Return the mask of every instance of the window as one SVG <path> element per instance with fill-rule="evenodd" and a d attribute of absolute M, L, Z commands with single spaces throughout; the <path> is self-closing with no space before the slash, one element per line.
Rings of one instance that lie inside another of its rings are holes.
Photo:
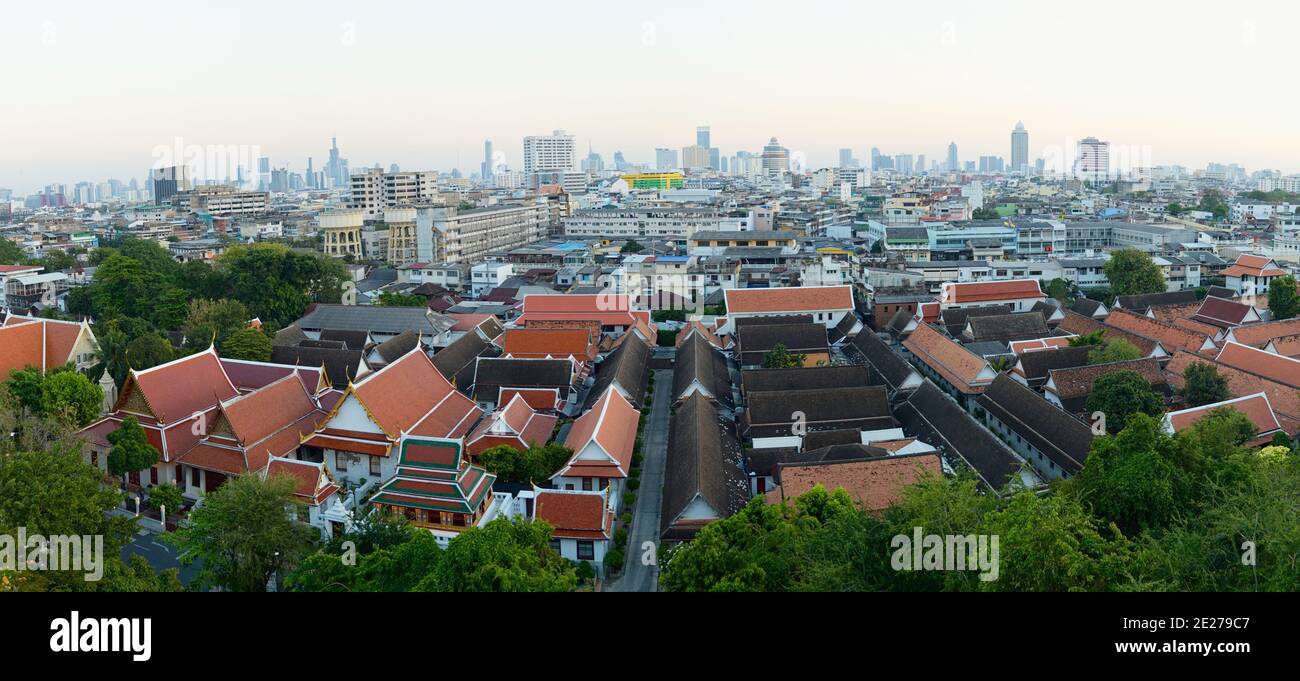
<path fill-rule="evenodd" d="M 561 553 L 561 543 L 559 539 L 551 539 L 549 542 L 551 549 L 557 553 Z"/>
<path fill-rule="evenodd" d="M 592 478 L 588 477 L 584 477 L 582 480 L 582 491 L 592 491 L 593 487 L 593 483 Z"/>
<path fill-rule="evenodd" d="M 336 470 L 340 472 L 346 472 L 348 467 L 347 456 L 345 453 L 337 452 L 335 466 Z"/>
<path fill-rule="evenodd" d="M 381 458 L 377 456 L 371 456 L 369 470 L 370 475 L 377 476 L 381 475 Z"/>
<path fill-rule="evenodd" d="M 580 560 L 594 560 L 594 542 L 591 540 L 579 540 L 577 543 L 577 558 Z"/>
<path fill-rule="evenodd" d="M 201 474 L 199 469 L 195 468 L 191 468 L 191 486 L 196 487 L 201 487 Z"/>
<path fill-rule="evenodd" d="M 158 476 L 158 471 L 157 466 L 150 467 L 150 481 L 151 485 L 157 485 L 159 481 Z"/>

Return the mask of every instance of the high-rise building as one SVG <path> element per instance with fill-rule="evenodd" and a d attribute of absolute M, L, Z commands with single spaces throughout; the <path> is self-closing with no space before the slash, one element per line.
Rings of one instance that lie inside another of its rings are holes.
<path fill-rule="evenodd" d="M 656 169 L 660 171 L 669 171 L 679 169 L 678 157 L 678 153 L 676 149 L 658 148 L 655 150 L 656 158 Z"/>
<path fill-rule="evenodd" d="M 788 172 L 790 167 L 789 150 L 780 145 L 776 137 L 772 137 L 768 144 L 764 146 L 762 154 L 762 168 L 764 172 L 770 174 Z"/>
<path fill-rule="evenodd" d="M 947 155 L 947 165 L 946 169 L 950 171 L 957 171 L 961 169 L 959 164 L 958 149 L 956 144 L 953 142 L 948 146 Z"/>
<path fill-rule="evenodd" d="M 696 144 L 691 146 L 684 147 L 681 152 L 681 161 L 683 169 L 692 170 L 699 170 L 711 167 L 710 160 L 709 149 L 701 145 Z"/>
<path fill-rule="evenodd" d="M 1029 152 L 1028 134 L 1022 122 L 1018 122 L 1011 134 L 1011 149 L 1010 160 L 1011 164 L 1010 171 L 1017 173 L 1027 173 L 1029 161 Z"/>
<path fill-rule="evenodd" d="M 696 137 L 697 135 L 696 144 L 707 149 L 711 149 L 711 134 L 709 126 L 701 126 L 697 128 Z"/>
<path fill-rule="evenodd" d="M 910 176 L 915 174 L 914 159 L 913 155 L 909 154 L 899 154 L 894 157 L 894 169 L 900 174 L 904 176 Z"/>
<path fill-rule="evenodd" d="M 481 165 L 480 176 L 481 180 L 485 183 L 491 183 L 493 179 L 493 146 L 491 140 L 485 140 L 484 145 L 484 159 Z"/>
<path fill-rule="evenodd" d="M 191 189 L 187 166 L 172 166 L 166 167 L 154 168 L 150 170 L 151 189 L 154 203 L 160 205 L 168 201 L 180 191 L 185 191 Z"/>
<path fill-rule="evenodd" d="M 1105 179 L 1110 176 L 1109 152 L 1109 143 L 1101 141 L 1094 137 L 1087 137 L 1079 142 L 1076 164 L 1076 172 L 1079 178 L 1088 181 L 1095 181 Z"/>
<path fill-rule="evenodd" d="M 851 148 L 841 148 L 839 151 L 839 163 L 838 167 L 843 168 L 850 168 L 858 166 L 856 159 L 853 158 L 853 153 Z"/>
<path fill-rule="evenodd" d="M 331 142 L 332 146 L 329 152 L 329 159 L 325 168 L 324 173 L 330 187 L 348 187 L 350 182 L 350 174 L 347 160 L 341 158 L 336 138 L 332 138 Z"/>
<path fill-rule="evenodd" d="M 574 136 L 566 134 L 564 130 L 556 130 L 550 135 L 524 137 L 524 173 L 529 176 L 539 173 L 558 172 L 569 172 L 575 170 L 575 143 Z"/>
<path fill-rule="evenodd" d="M 438 175 L 436 171 L 385 173 L 380 168 L 369 168 L 350 177 L 350 193 L 347 203 L 348 208 L 364 210 L 365 219 L 377 219 L 385 208 L 413 205 L 435 199 L 438 193 Z"/>

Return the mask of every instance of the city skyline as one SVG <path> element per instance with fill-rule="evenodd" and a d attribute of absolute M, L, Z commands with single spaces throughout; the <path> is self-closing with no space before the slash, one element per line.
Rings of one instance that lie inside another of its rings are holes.
<path fill-rule="evenodd" d="M 375 165 L 474 173 L 488 138 L 510 168 L 522 169 L 522 138 L 564 128 L 608 159 L 621 150 L 630 162 L 655 165 L 655 149 L 688 147 L 698 127 L 709 126 L 712 145 L 728 156 L 742 150 L 757 153 L 772 136 L 814 168 L 836 165 L 842 147 L 865 159 L 870 148 L 940 160 L 949 141 L 957 142 L 963 162 L 991 154 L 1009 158 L 1007 134 L 1018 120 L 1030 131 L 1029 161 L 1090 135 L 1120 146 L 1149 148 L 1151 164 L 1201 168 L 1213 162 L 1291 173 L 1300 168 L 1300 137 L 1283 134 L 1300 115 L 1300 94 L 1275 86 L 1271 75 L 1287 58 L 1285 28 L 1300 10 L 1247 2 L 1201 14 L 1194 3 L 1179 5 L 1180 12 L 1111 3 L 1064 9 L 1017 3 L 977 9 L 946 2 L 935 8 L 846 8 L 815 2 L 795 13 L 774 2 L 748 12 L 732 2 L 700 7 L 668 2 L 648 9 L 574 3 L 580 9 L 561 20 L 543 8 L 513 4 L 508 13 L 467 5 L 411 9 L 409 22 L 385 22 L 382 10 L 346 1 L 264 7 L 242 2 L 203 13 L 202 38 L 166 59 L 158 57 L 159 40 L 196 23 L 197 11 L 160 3 L 136 16 L 81 1 L 12 8 L 0 29 L 0 55 L 11 70 L 9 106 L 0 133 L 0 186 L 28 194 L 48 184 L 142 177 L 157 147 L 184 144 L 255 147 L 277 167 L 303 168 L 308 158 L 324 158 L 329 138 L 338 137 L 354 169 Z M 863 82 L 817 66 L 828 60 L 872 66 Z M 1268 92 L 1266 109 L 1232 105 L 1230 92 Z M 1074 49 L 1099 31 L 1116 37 L 1114 51 Z M 1217 46 L 1212 63 L 1192 69 L 1180 65 L 1208 44 Z M 458 29 L 491 24 L 489 56 L 480 56 L 483 33 Z M 368 75 L 363 94 L 348 92 L 350 70 Z M 539 51 L 528 35 L 545 30 L 554 45 Z M 917 80 L 943 82 L 944 88 L 914 89 Z M 664 68 L 673 64 L 710 63 L 710 68 Z M 1134 26 L 1162 26 L 1160 32 L 1129 30 Z M 575 86 L 554 87 L 557 73 Z"/>

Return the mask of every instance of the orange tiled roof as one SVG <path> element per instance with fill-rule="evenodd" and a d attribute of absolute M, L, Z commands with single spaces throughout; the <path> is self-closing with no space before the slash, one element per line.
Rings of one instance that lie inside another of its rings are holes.
<path fill-rule="evenodd" d="M 1137 335 L 1157 341 L 1168 351 L 1178 349 L 1195 352 L 1213 348 L 1213 342 L 1209 336 L 1158 321 L 1122 308 L 1117 308 L 1104 321 L 1105 325 L 1127 331 Z"/>
<path fill-rule="evenodd" d="M 794 498 L 821 484 L 828 490 L 843 488 L 865 511 L 877 513 L 900 501 L 904 488 L 916 482 L 925 473 L 938 477 L 942 475 L 942 468 L 938 454 L 928 453 L 911 456 L 893 456 L 868 460 L 806 464 L 782 465 L 779 470 L 779 493 L 784 500 Z"/>
<path fill-rule="evenodd" d="M 214 349 L 210 349 L 139 372 L 131 371 L 116 404 L 119 409 L 126 403 L 133 392 L 138 390 L 142 394 L 154 416 L 162 423 L 169 424 L 215 407 L 221 402 L 237 396 L 238 392 L 225 373 Z"/>
<path fill-rule="evenodd" d="M 1290 358 L 1237 343 L 1228 342 L 1215 358 L 1217 362 L 1259 375 L 1296 388 L 1300 388 L 1300 360 Z"/>
<path fill-rule="evenodd" d="M 854 306 L 852 290 L 850 286 L 825 286 L 821 287 L 798 287 L 755 289 L 728 289 L 724 291 L 727 313 L 732 314 L 781 313 L 798 313 L 829 310 L 852 310 Z"/>
<path fill-rule="evenodd" d="M 1238 326 L 1229 330 L 1227 338 L 1238 343 L 1258 348 L 1266 347 L 1270 341 L 1278 338 L 1300 334 L 1300 318 L 1283 320 Z"/>
<path fill-rule="evenodd" d="M 1264 391 L 1256 394 L 1194 408 L 1173 412 L 1168 415 L 1171 427 L 1176 432 L 1191 426 L 1202 418 L 1219 409 L 1227 408 L 1240 412 L 1249 418 L 1256 428 L 1256 434 L 1265 433 L 1280 430 L 1281 426 Z"/>
<path fill-rule="evenodd" d="M 564 445 L 574 452 L 574 456 L 557 475 L 584 475 L 592 477 L 626 477 L 631 463 L 640 412 L 617 391 L 611 388 L 606 391 L 588 412 L 574 422 Z M 578 458 L 585 447 L 594 441 L 612 460 L 594 459 L 586 460 Z"/>
<path fill-rule="evenodd" d="M 82 328 L 79 323 L 9 315 L 0 329 L 0 380 L 7 379 L 10 370 L 32 366 L 43 371 L 63 365 L 74 359 L 72 354 Z"/>
<path fill-rule="evenodd" d="M 1285 275 L 1284 271 L 1276 266 L 1273 260 L 1266 257 L 1247 254 L 1241 254 L 1233 265 L 1223 270 L 1222 276 L 1239 276 L 1272 277 Z"/>
<path fill-rule="evenodd" d="M 545 521 L 555 528 L 554 536 L 568 538 L 611 538 L 612 514 L 608 511 L 604 493 L 585 493 L 545 490 L 537 491 L 534 509 L 534 518 Z"/>
<path fill-rule="evenodd" d="M 983 282 L 952 282 L 944 284 L 941 302 L 947 304 L 962 304 L 1003 300 L 1013 300 L 1044 297 L 1037 279 L 1018 279 L 1014 280 Z"/>
<path fill-rule="evenodd" d="M 1165 369 L 1169 384 L 1174 387 L 1181 389 L 1185 382 L 1183 374 L 1187 367 L 1194 362 L 1201 362 L 1213 365 L 1228 382 L 1230 394 L 1239 397 L 1265 392 L 1284 429 L 1290 434 L 1295 434 L 1300 425 L 1300 391 L 1276 381 L 1224 364 L 1188 353 L 1179 351 L 1175 354 Z"/>
<path fill-rule="evenodd" d="M 943 335 L 928 324 L 920 324 L 902 344 L 921 361 L 941 375 L 961 392 L 969 394 L 980 393 L 993 379 L 988 361 Z"/>
<path fill-rule="evenodd" d="M 592 361 L 596 359 L 598 346 L 587 328 L 512 328 L 505 331 L 504 354 L 522 358 L 573 357 L 581 361 Z"/>

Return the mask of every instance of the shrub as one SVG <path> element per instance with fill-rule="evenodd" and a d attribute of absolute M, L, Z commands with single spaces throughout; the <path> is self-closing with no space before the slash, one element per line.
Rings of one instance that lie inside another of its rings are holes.
<path fill-rule="evenodd" d="M 604 565 L 611 570 L 621 570 L 624 562 L 624 555 L 622 551 L 617 549 L 613 549 L 606 553 L 604 557 Z"/>
<path fill-rule="evenodd" d="M 615 546 L 621 550 L 626 546 L 629 534 L 627 527 L 620 527 L 615 531 L 614 540 Z"/>
<path fill-rule="evenodd" d="M 638 478 L 629 478 L 627 484 L 628 489 L 634 491 L 638 490 L 640 482 Z"/>
<path fill-rule="evenodd" d="M 575 566 L 575 571 L 580 582 L 586 582 L 595 578 L 595 571 L 590 562 L 583 560 L 577 562 Z"/>
<path fill-rule="evenodd" d="M 183 504 L 182 494 L 179 488 L 171 484 L 165 484 L 153 485 L 149 491 L 149 496 L 148 503 L 151 508 L 157 509 L 161 506 L 165 506 L 169 514 L 173 514 L 178 513 Z"/>
<path fill-rule="evenodd" d="M 630 508 L 634 505 L 636 498 L 636 492 L 632 491 L 627 491 L 623 496 L 623 502 L 625 508 Z"/>
<path fill-rule="evenodd" d="M 630 525 L 633 521 L 633 517 L 632 513 L 628 512 L 624 512 L 621 518 L 622 522 L 626 525 Z"/>
<path fill-rule="evenodd" d="M 632 464 L 635 469 L 639 469 L 645 456 L 638 451 L 635 451 L 632 458 Z"/>

